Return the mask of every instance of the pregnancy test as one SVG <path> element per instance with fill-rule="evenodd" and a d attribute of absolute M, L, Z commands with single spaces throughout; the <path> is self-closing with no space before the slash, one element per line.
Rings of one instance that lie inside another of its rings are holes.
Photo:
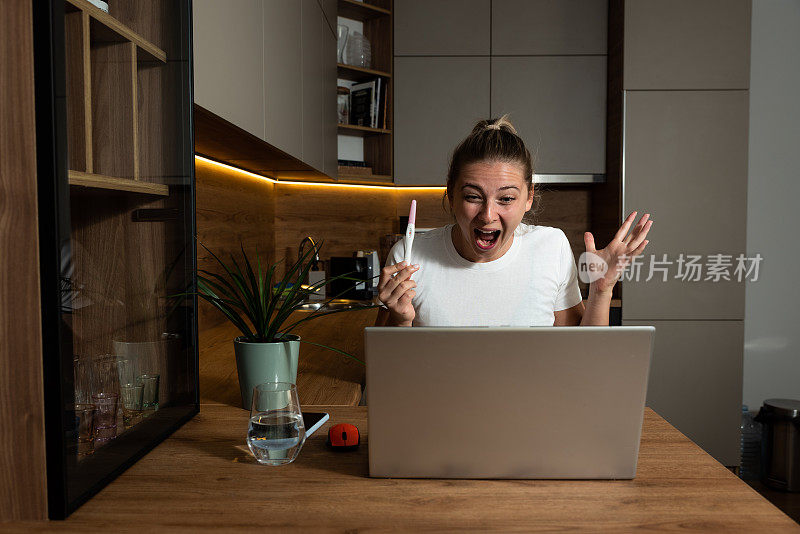
<path fill-rule="evenodd" d="M 415 229 L 416 205 L 417 205 L 416 200 L 412 200 L 410 208 L 408 223 L 404 240 L 404 248 L 405 252 L 404 257 L 404 261 L 408 267 L 411 263 L 411 252 Z"/>

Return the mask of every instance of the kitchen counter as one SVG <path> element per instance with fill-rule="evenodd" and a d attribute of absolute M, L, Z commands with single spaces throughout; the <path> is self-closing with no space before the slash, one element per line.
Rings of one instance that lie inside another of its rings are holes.
<path fill-rule="evenodd" d="M 336 352 L 312 345 L 301 343 L 298 365 L 298 379 L 297 383 L 301 406 L 312 404 L 339 405 L 358 405 L 361 399 L 362 389 L 365 379 L 365 369 L 362 364 Z M 233 339 L 240 334 L 232 324 L 226 322 L 218 326 L 199 332 L 199 383 L 201 402 L 221 403 L 237 406 L 241 403 L 233 344 Z M 307 322 L 299 326 L 295 333 L 312 342 L 327 344 L 350 353 L 364 361 L 363 328 L 374 325 L 377 314 L 377 308 L 362 310 L 350 310 Z M 294 321 L 311 312 L 295 312 L 288 321 Z"/>
<path fill-rule="evenodd" d="M 16 531 L 135 531 L 266 530 L 295 531 L 440 530 L 517 531 L 582 529 L 594 532 L 618 532 L 636 529 L 696 531 L 799 532 L 799 526 L 648 408 L 645 413 L 637 476 L 634 480 L 605 481 L 374 479 L 368 477 L 368 429 L 365 407 L 305 406 L 306 411 L 328 411 L 332 419 L 308 440 L 295 463 L 279 467 L 258 466 L 244 443 L 249 412 L 232 406 L 203 404 L 200 413 L 63 522 L 3 524 L 4 529 Z M 329 425 L 341 422 L 356 423 L 363 436 L 359 451 L 335 454 L 323 445 Z"/>

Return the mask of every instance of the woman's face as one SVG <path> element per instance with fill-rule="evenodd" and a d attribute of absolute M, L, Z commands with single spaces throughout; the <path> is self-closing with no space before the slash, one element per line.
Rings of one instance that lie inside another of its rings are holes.
<path fill-rule="evenodd" d="M 483 161 L 465 165 L 454 185 L 450 206 L 457 222 L 452 235 L 455 247 L 461 256 L 470 261 L 478 263 L 492 261 L 501 257 L 511 247 L 514 232 L 526 212 L 531 208 L 533 200 L 533 191 L 529 191 L 521 166 L 515 163 L 492 161 Z"/>

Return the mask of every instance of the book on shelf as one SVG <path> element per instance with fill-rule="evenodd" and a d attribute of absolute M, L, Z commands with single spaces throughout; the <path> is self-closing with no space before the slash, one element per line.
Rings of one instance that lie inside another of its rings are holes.
<path fill-rule="evenodd" d="M 386 80 L 380 77 L 376 78 L 366 82 L 355 84 L 350 87 L 351 92 L 350 95 L 351 100 L 350 105 L 350 124 L 373 128 L 380 128 L 382 129 L 386 127 L 386 108 L 387 110 L 386 97 L 387 88 Z"/>

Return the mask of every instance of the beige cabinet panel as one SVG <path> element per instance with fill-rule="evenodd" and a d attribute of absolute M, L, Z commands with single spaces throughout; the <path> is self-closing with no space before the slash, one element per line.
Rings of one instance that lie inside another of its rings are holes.
<path fill-rule="evenodd" d="M 335 38 L 336 34 L 337 20 L 337 0 L 317 0 L 321 8 L 322 8 L 326 23 L 328 26 L 331 33 Z"/>
<path fill-rule="evenodd" d="M 633 210 L 650 213 L 654 223 L 638 281 L 623 281 L 623 319 L 744 319 L 744 282 L 736 282 L 735 269 L 737 255 L 746 253 L 748 118 L 748 91 L 627 91 L 625 98 L 624 134 L 624 177 L 623 198 L 625 214 Z M 683 273 L 687 278 L 677 278 L 681 253 L 686 263 L 691 255 L 700 256 L 700 281 L 691 281 L 698 273 L 684 266 Z M 729 282 L 717 276 L 709 265 L 716 263 L 718 272 L 728 271 Z M 651 263 L 651 256 L 660 263 L 665 253 L 673 265 Z M 726 268 L 727 258 L 708 258 L 715 254 L 730 255 L 732 265 Z M 648 280 L 651 265 L 655 268 L 652 279 Z M 662 269 L 666 269 L 666 282 Z"/>
<path fill-rule="evenodd" d="M 303 2 L 295 0 L 264 0 L 263 62 L 264 84 L 263 99 L 265 103 L 265 140 L 274 146 L 302 160 L 303 144 L 302 120 L 303 114 L 301 24 L 301 9 Z"/>
<path fill-rule="evenodd" d="M 492 55 L 590 55 L 607 53 L 607 31 L 608 5 L 606 0 L 492 0 Z"/>
<path fill-rule="evenodd" d="M 337 161 L 338 157 L 337 128 L 338 119 L 337 114 L 337 100 L 336 96 L 337 84 L 337 42 L 334 34 L 323 32 L 323 46 L 322 50 L 323 60 L 323 70 L 322 79 L 323 89 L 322 93 L 323 103 L 322 131 L 323 139 L 323 157 L 322 172 L 333 178 L 337 177 Z M 333 9 L 335 14 L 337 3 L 333 0 Z M 331 0 L 323 0 L 324 4 Z M 334 24 L 336 19 L 334 15 Z"/>
<path fill-rule="evenodd" d="M 263 0 L 233 0 L 229 2 L 219 2 L 215 0 L 195 0 L 193 8 L 194 102 L 260 138 L 265 135 L 263 90 L 264 86 L 263 67 Z"/>
<path fill-rule="evenodd" d="M 558 57 L 492 57 L 491 114 L 497 116 L 508 113 L 534 156 L 534 171 L 539 174 L 605 173 L 606 91 L 606 58 L 602 56 L 562 56 Z"/>
<path fill-rule="evenodd" d="M 323 60 L 323 42 L 328 30 L 319 3 L 315 0 L 301 0 L 301 35 L 302 99 L 302 161 L 321 171 L 323 167 L 324 113 L 324 105 L 325 93 L 324 74 L 327 70 Z"/>
<path fill-rule="evenodd" d="M 404 185 L 445 185 L 449 155 L 460 141 L 468 135 L 476 122 L 489 116 L 489 58 L 396 57 L 394 66 L 395 112 L 394 146 L 395 182 Z"/>
<path fill-rule="evenodd" d="M 744 327 L 743 321 L 626 321 L 624 326 L 651 325 L 656 327 L 653 356 L 648 383 L 647 405 L 723 464 L 727 466 L 739 465 L 739 429 L 741 412 Z"/>
<path fill-rule="evenodd" d="M 436 55 L 455 56 L 490 55 L 490 0 L 394 0 L 394 55 Z"/>
<path fill-rule="evenodd" d="M 749 69 L 751 0 L 637 0 L 625 2 L 624 47 L 624 89 L 749 89 Z"/>

